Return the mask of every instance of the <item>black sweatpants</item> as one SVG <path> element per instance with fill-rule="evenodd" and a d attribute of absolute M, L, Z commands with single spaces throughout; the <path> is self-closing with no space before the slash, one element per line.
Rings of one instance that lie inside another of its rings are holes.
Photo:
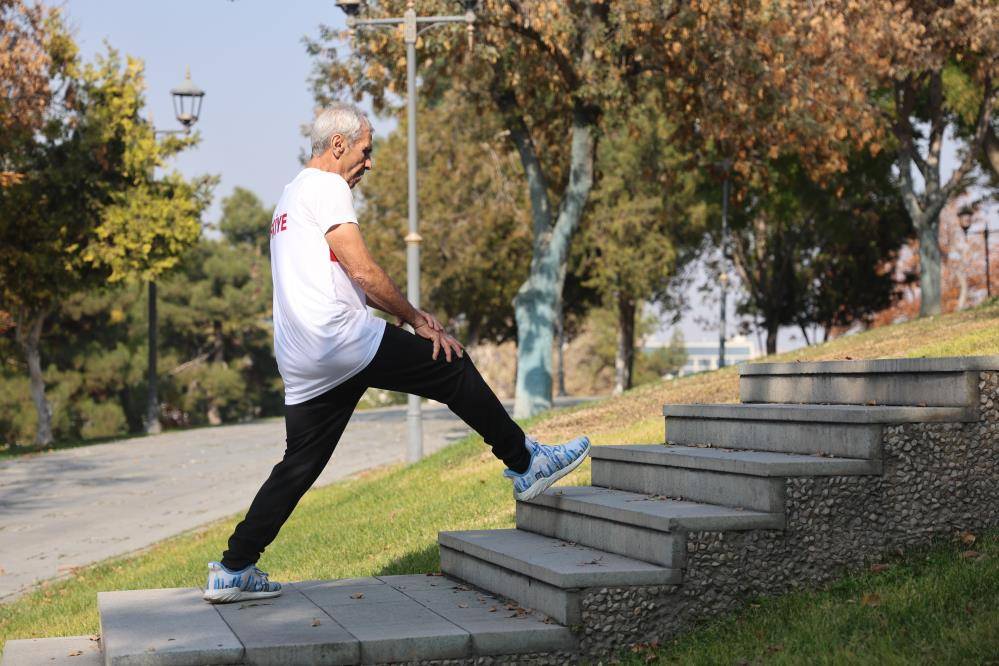
<path fill-rule="evenodd" d="M 433 342 L 394 326 L 386 324 L 384 336 L 374 357 L 364 370 L 336 387 L 303 403 L 286 406 L 286 447 L 283 459 L 277 464 L 255 497 L 243 521 L 237 524 L 221 563 L 232 571 L 256 562 L 265 548 L 274 540 L 300 499 L 325 468 L 358 402 L 368 387 L 411 393 L 447 404 L 450 409 L 483 437 L 496 456 L 510 468 L 519 471 L 527 470 L 530 460 L 522 429 L 513 421 L 466 354 L 462 358 L 452 353 L 452 362 L 447 362 L 442 349 L 436 361 L 432 358 Z"/>

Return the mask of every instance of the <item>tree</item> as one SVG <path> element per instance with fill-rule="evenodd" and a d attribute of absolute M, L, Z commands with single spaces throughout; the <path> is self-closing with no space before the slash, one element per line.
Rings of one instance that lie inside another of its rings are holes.
<path fill-rule="evenodd" d="M 762 320 L 766 333 L 766 353 L 775 354 L 779 327 L 789 325 L 799 326 L 808 340 L 807 328 L 817 324 L 827 331 L 869 318 L 890 304 L 895 290 L 890 271 L 899 246 L 906 240 L 911 230 L 890 177 L 890 156 L 884 153 L 874 159 L 865 152 L 854 156 L 846 173 L 828 177 L 824 184 L 815 183 L 797 160 L 787 158 L 771 167 L 772 179 L 765 189 L 751 190 L 734 213 L 731 234 L 732 258 L 746 292 L 738 312 Z"/>
<path fill-rule="evenodd" d="M 219 239 L 203 238 L 184 258 L 179 267 L 162 282 L 163 344 L 168 376 L 173 380 L 163 394 L 168 408 L 178 423 L 206 422 L 214 426 L 230 420 L 276 412 L 280 402 L 280 385 L 272 348 L 271 306 L 272 288 L 269 259 L 263 251 L 263 243 L 269 242 L 270 212 L 251 191 L 238 187 L 222 203 L 222 216 L 219 226 L 224 235 Z"/>
<path fill-rule="evenodd" d="M 899 189 L 905 206 L 919 237 L 921 316 L 941 313 L 941 255 L 939 217 L 945 205 L 968 187 L 972 168 L 983 150 L 987 150 L 997 92 L 995 81 L 999 72 L 999 5 L 989 0 L 910 0 L 901 13 L 892 5 L 882 9 L 897 16 L 897 21 L 906 23 L 917 36 L 908 42 L 897 43 L 881 62 L 874 84 L 892 90 L 892 103 L 888 121 L 897 143 L 896 160 L 899 176 Z M 941 153 L 946 127 L 961 123 L 962 109 L 966 118 L 973 116 L 970 130 L 964 133 L 965 149 L 957 167 L 946 181 L 941 176 Z M 973 114 L 959 99 L 947 94 L 945 80 L 949 77 L 966 77 L 975 90 Z M 920 192 L 913 170 L 919 173 L 923 184 Z M 926 122 L 925 136 L 917 124 L 917 120 Z"/>
<path fill-rule="evenodd" d="M 46 399 L 39 344 L 47 317 L 69 295 L 128 277 L 135 272 L 156 273 L 175 263 L 177 254 L 197 238 L 200 228 L 198 216 L 205 201 L 200 189 L 174 175 L 153 183 L 148 175 L 164 157 L 190 144 L 180 139 L 157 143 L 151 126 L 141 118 L 143 81 L 141 63 L 129 58 L 124 65 L 113 49 L 93 63 L 81 67 L 64 29 L 53 14 L 47 24 L 54 33 L 44 42 L 56 50 L 65 66 L 51 71 L 50 89 L 66 91 L 62 96 L 48 98 L 41 130 L 22 134 L 7 159 L 19 176 L 16 183 L 0 189 L 0 212 L 8 222 L 0 231 L 0 307 L 14 314 L 15 332 L 29 371 L 31 393 L 39 416 L 35 443 L 46 444 L 52 440 L 50 407 Z"/>
<path fill-rule="evenodd" d="M 632 387 L 635 358 L 636 316 L 644 302 L 670 306 L 675 302 L 674 291 L 684 265 L 697 255 L 704 237 L 707 206 L 698 198 L 699 172 L 689 169 L 689 156 L 679 153 L 671 141 L 673 129 L 659 111 L 660 106 L 653 95 L 618 118 L 605 117 L 604 138 L 598 151 L 597 170 L 599 180 L 583 225 L 581 244 L 590 277 L 587 284 L 597 289 L 606 305 L 617 312 L 618 327 L 614 390 L 616 395 Z"/>

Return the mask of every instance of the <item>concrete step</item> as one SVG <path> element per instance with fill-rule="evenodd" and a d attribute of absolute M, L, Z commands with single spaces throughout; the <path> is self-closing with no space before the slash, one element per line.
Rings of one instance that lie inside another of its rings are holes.
<path fill-rule="evenodd" d="M 0 661 L 0 666 L 102 666 L 104 662 L 98 641 L 89 636 L 66 637 L 7 640 L 3 648 L 3 657 Z"/>
<path fill-rule="evenodd" d="M 677 404 L 664 406 L 663 412 L 666 417 L 666 442 L 678 445 L 709 445 L 726 448 L 770 451 L 783 453 L 814 454 L 818 453 L 853 458 L 880 458 L 882 435 L 886 424 L 922 422 L 957 422 L 976 419 L 971 410 L 961 407 L 920 407 L 832 405 L 754 404 Z"/>
<path fill-rule="evenodd" d="M 883 359 L 867 361 L 847 361 L 749 364 L 740 368 L 740 400 L 746 403 L 818 403 L 864 405 L 868 404 L 889 405 L 978 407 L 978 375 L 981 370 L 999 370 L 999 356 L 899 359 Z"/>
<path fill-rule="evenodd" d="M 782 513 L 784 509 L 784 479 L 789 476 L 812 476 L 874 474 L 880 473 L 881 461 L 821 457 L 757 451 L 739 451 L 720 449 L 655 445 L 593 446 L 591 476 L 593 485 L 642 493 L 654 494 L 769 513 Z"/>
<path fill-rule="evenodd" d="M 100 593 L 98 597 L 106 664 L 345 664 L 454 659 L 532 652 L 555 652 L 574 649 L 575 639 L 569 630 L 536 613 L 510 613 L 498 598 L 442 576 L 416 575 L 288 583 L 281 596 L 272 599 L 212 606 L 200 599 L 201 590 L 191 588 Z"/>
<path fill-rule="evenodd" d="M 783 515 L 741 510 L 693 502 L 672 500 L 661 496 L 639 494 L 591 486 L 554 488 L 531 501 L 517 503 L 517 528 L 604 550 L 669 568 L 683 568 L 686 543 L 685 533 L 690 530 L 709 530 L 714 531 L 747 529 L 784 528 Z"/>
<path fill-rule="evenodd" d="M 594 587 L 678 584 L 682 579 L 682 570 L 662 567 L 609 552 L 516 529 L 454 532 L 440 532 L 439 537 L 442 572 L 516 600 L 523 606 L 537 609 L 564 624 L 577 624 L 580 620 L 579 589 Z"/>

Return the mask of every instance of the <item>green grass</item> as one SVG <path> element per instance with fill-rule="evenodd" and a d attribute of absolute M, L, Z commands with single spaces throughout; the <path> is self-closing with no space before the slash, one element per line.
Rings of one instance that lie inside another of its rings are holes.
<path fill-rule="evenodd" d="M 697 660 L 701 653 L 717 656 L 699 663 L 736 663 L 741 660 L 823 661 L 850 662 L 868 654 L 913 654 L 924 646 L 936 655 L 963 654 L 961 645 L 986 647 L 999 654 L 994 613 L 988 626 L 987 610 L 996 608 L 996 536 L 982 539 L 983 560 L 952 562 L 953 571 L 940 564 L 954 559 L 953 550 L 934 551 L 926 562 L 909 560 L 876 577 L 862 577 L 816 596 L 798 595 L 764 603 L 731 621 L 740 638 L 729 646 L 728 630 L 705 628 L 662 653 L 665 660 Z M 515 521 L 508 482 L 500 476 L 501 467 L 478 437 L 469 437 L 413 466 L 383 468 L 341 483 L 310 491 L 260 563 L 277 581 L 435 571 L 438 567 L 436 536 L 440 530 L 511 527 Z M 206 561 L 217 559 L 240 515 L 154 545 L 142 552 L 79 569 L 68 578 L 47 584 L 13 603 L 0 606 L 0 639 L 88 634 L 97 632 L 96 592 L 106 590 L 203 585 Z M 639 387 L 623 396 L 554 412 L 534 419 L 524 427 L 547 442 L 585 431 L 598 444 L 663 441 L 663 402 L 734 402 L 738 396 L 738 374 L 732 367 L 718 371 Z M 999 354 L 999 299 L 973 310 L 882 328 L 778 356 L 771 360 L 806 360 L 966 354 Z M 896 585 L 898 589 L 878 591 L 884 603 L 874 608 L 850 606 L 850 585 Z M 589 483 L 588 461 L 565 480 L 569 486 Z M 968 587 L 968 578 L 959 574 L 963 565 L 978 578 L 992 583 Z M 843 652 L 829 653 L 832 639 L 823 634 L 828 631 Z M 949 632 L 947 641 L 938 640 L 937 624 Z"/>
<path fill-rule="evenodd" d="M 999 531 L 991 531 L 970 545 L 955 541 L 879 563 L 888 570 L 852 575 L 818 592 L 804 592 L 756 601 L 745 611 L 706 625 L 670 643 L 656 648 L 645 646 L 622 656 L 628 664 L 880 664 L 966 664 L 999 663 Z"/>

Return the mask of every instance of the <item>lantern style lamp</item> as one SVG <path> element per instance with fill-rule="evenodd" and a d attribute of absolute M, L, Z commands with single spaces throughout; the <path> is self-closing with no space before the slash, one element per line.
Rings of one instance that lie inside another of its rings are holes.
<path fill-rule="evenodd" d="M 196 123 L 199 117 L 202 103 L 205 92 L 196 86 L 191 79 L 190 71 L 188 67 L 185 79 L 181 84 L 170 91 L 173 101 L 176 119 L 183 125 L 186 133 L 190 133 L 190 128 Z"/>
<path fill-rule="evenodd" d="M 962 207 L 958 213 L 959 224 L 963 231 L 966 237 L 973 220 L 973 210 L 969 207 Z"/>

